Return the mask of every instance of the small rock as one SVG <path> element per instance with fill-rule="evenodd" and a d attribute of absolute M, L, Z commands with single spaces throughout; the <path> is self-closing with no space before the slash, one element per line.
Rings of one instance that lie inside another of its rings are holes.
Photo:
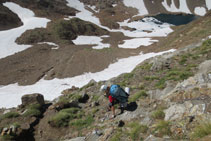
<path fill-rule="evenodd" d="M 78 102 L 82 103 L 86 103 L 89 98 L 88 94 L 84 93 L 86 94 L 83 94 L 81 98 L 78 99 Z"/>
<path fill-rule="evenodd" d="M 118 123 L 118 127 L 123 127 L 125 124 L 121 119 Z"/>

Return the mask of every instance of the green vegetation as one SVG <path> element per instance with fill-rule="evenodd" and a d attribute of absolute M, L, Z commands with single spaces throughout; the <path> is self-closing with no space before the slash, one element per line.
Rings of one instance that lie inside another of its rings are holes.
<path fill-rule="evenodd" d="M 32 117 L 33 116 L 37 117 L 41 115 L 41 105 L 37 104 L 31 104 L 33 105 L 29 105 L 26 109 L 28 110 L 22 115 L 24 116 L 28 116 Z"/>
<path fill-rule="evenodd" d="M 138 92 L 133 95 L 132 94 L 129 98 L 129 102 L 134 102 L 139 99 L 142 98 L 147 97 L 148 96 L 146 92 L 147 91 L 142 90 Z"/>
<path fill-rule="evenodd" d="M 144 70 L 148 70 L 149 71 L 152 66 L 152 64 L 146 63 L 145 63 L 139 67 Z"/>
<path fill-rule="evenodd" d="M 99 97 L 101 96 L 99 95 L 94 95 L 92 99 L 92 101 L 98 101 Z"/>
<path fill-rule="evenodd" d="M 133 78 L 134 76 L 134 74 L 132 73 L 125 73 L 127 74 L 123 74 L 125 75 L 123 76 L 126 81 L 129 79 Z"/>
<path fill-rule="evenodd" d="M 152 118 L 157 119 L 164 119 L 165 115 L 165 114 L 162 109 L 159 109 L 157 110 L 151 113 L 153 114 L 152 115 L 151 114 Z"/>
<path fill-rule="evenodd" d="M 120 141 L 121 139 L 122 134 L 122 130 L 120 129 L 119 128 L 111 138 L 110 141 Z"/>
<path fill-rule="evenodd" d="M 144 79 L 149 81 L 158 80 L 159 80 L 159 77 L 155 76 L 145 76 Z"/>
<path fill-rule="evenodd" d="M 10 135 L 3 135 L 5 136 L 0 136 L 0 140 L 3 141 L 9 141 L 14 140 L 14 136 Z"/>
<path fill-rule="evenodd" d="M 14 118 L 19 116 L 21 115 L 17 112 L 9 112 L 0 116 L 0 120 L 6 119 L 9 118 Z"/>
<path fill-rule="evenodd" d="M 133 122 L 129 124 L 130 129 L 131 129 L 129 133 L 129 137 L 130 136 L 132 140 L 137 140 L 139 138 L 139 134 L 142 133 L 146 133 L 148 129 L 149 128 L 145 125 L 142 125 L 137 122 Z"/>
<path fill-rule="evenodd" d="M 164 89 L 166 85 L 165 81 L 166 82 L 165 78 L 163 78 L 159 80 L 155 85 L 156 88 L 163 89 Z"/>
<path fill-rule="evenodd" d="M 163 121 L 158 122 L 156 125 L 154 132 L 157 132 L 158 134 L 158 136 L 169 135 L 171 135 L 172 134 L 170 128 L 170 123 L 171 122 L 167 121 L 161 120 Z"/>
<path fill-rule="evenodd" d="M 45 28 L 37 28 L 33 30 L 29 30 L 24 33 L 23 34 L 21 37 L 17 38 L 17 42 L 20 44 L 31 44 L 45 41 L 47 38 L 47 37 L 49 34 L 47 33 Z"/>
<path fill-rule="evenodd" d="M 209 123 L 202 123 L 196 127 L 195 128 L 192 135 L 191 134 L 192 138 L 202 138 L 208 135 L 211 135 L 211 122 L 207 122 Z"/>
<path fill-rule="evenodd" d="M 77 18 L 73 18 L 73 19 L 66 21 L 68 20 L 64 20 L 60 21 L 54 25 L 54 29 L 57 36 L 58 34 L 59 38 L 66 40 L 71 40 L 76 38 L 78 34 L 79 35 L 104 35 L 108 33 L 106 30 L 102 29 L 96 25 L 93 24 L 89 22 L 85 21 L 82 20 Z"/>
<path fill-rule="evenodd" d="M 85 128 L 85 127 L 89 127 L 94 121 L 94 118 L 90 115 L 88 116 L 84 119 L 79 119 L 72 121 L 70 121 L 69 125 L 74 127 L 79 130 Z"/>
<path fill-rule="evenodd" d="M 84 115 L 82 111 L 78 108 L 66 108 L 68 109 L 64 109 L 58 112 L 56 115 L 49 119 L 49 124 L 54 127 L 61 127 L 68 126 L 68 123 L 72 120 L 77 118 L 81 118 Z"/>

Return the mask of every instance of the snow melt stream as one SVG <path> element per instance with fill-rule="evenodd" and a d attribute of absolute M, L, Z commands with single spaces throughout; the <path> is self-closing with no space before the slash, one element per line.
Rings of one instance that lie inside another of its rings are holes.
<path fill-rule="evenodd" d="M 4 31 L 0 31 L 0 58 L 3 58 L 12 55 L 16 53 L 24 50 L 30 47 L 32 46 L 30 45 L 19 45 L 15 43 L 15 40 L 23 33 L 27 30 L 32 29 L 44 27 L 48 26 L 47 25 L 47 24 L 50 20 L 43 18 L 34 17 L 34 13 L 31 10 L 21 7 L 18 5 L 14 3 L 10 2 L 3 3 L 3 5 L 7 7 L 12 11 L 17 14 L 23 23 L 23 26 L 9 30 Z"/>

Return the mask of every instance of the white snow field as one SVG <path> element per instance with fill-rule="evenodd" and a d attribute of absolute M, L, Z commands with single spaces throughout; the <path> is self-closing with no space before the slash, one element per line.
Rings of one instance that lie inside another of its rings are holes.
<path fill-rule="evenodd" d="M 154 42 L 158 42 L 158 40 L 152 40 L 149 38 L 133 38 L 135 39 L 124 40 L 124 43 L 120 45 L 119 44 L 119 48 L 129 48 L 133 49 L 137 48 L 141 46 L 148 46 L 154 43 Z"/>
<path fill-rule="evenodd" d="M 161 37 L 165 36 L 174 31 L 169 27 L 173 25 L 171 25 L 166 23 L 157 24 L 155 23 L 160 22 L 154 18 L 147 17 L 142 20 L 138 21 L 129 22 L 129 20 L 125 20 L 124 22 L 119 22 L 120 26 L 127 26 L 131 28 L 135 28 L 136 30 L 135 31 L 131 31 L 122 29 L 112 30 L 106 27 L 101 25 L 98 18 L 92 15 L 94 14 L 84 8 L 86 6 L 78 0 L 67 0 L 68 4 L 67 5 L 80 11 L 81 12 L 77 13 L 75 17 L 79 18 L 83 20 L 91 22 L 101 27 L 110 31 L 111 32 L 122 32 L 125 36 L 132 37 L 140 37 L 133 40 L 138 42 L 135 44 L 131 44 L 129 45 L 134 45 L 127 48 L 136 48 L 142 45 L 147 45 L 145 44 L 151 45 L 156 40 L 153 40 L 149 37 Z M 149 13 L 145 10 L 146 8 L 143 1 L 144 0 L 132 0 L 134 1 L 128 0 L 124 0 L 125 5 L 137 8 L 143 10 L 143 11 L 139 13 L 140 14 L 144 15 Z M 80 44 L 87 44 L 87 40 L 86 43 L 83 39 L 85 38 L 78 37 L 74 43 L 79 45 Z M 103 47 L 101 43 L 99 47 L 92 47 L 95 49 L 102 49 L 110 46 L 108 45 Z M 125 44 L 129 44 L 127 40 L 126 39 Z M 125 45 L 119 45 L 120 48 L 124 46 Z M 146 30 L 150 31 L 150 33 L 146 32 Z M 149 38 L 144 38 L 147 37 Z"/>
<path fill-rule="evenodd" d="M 197 7 L 194 9 L 194 13 L 200 16 L 204 16 L 206 13 L 206 9 L 203 7 Z"/>
<path fill-rule="evenodd" d="M 138 16 L 141 16 L 149 14 L 148 13 L 148 11 L 145 5 L 144 0 L 123 0 L 124 5 L 128 7 L 132 7 L 138 9 L 139 13 Z"/>
<path fill-rule="evenodd" d="M 74 44 L 79 45 L 96 45 L 91 48 L 95 49 L 99 49 L 108 48 L 110 47 L 110 44 L 105 44 L 101 42 L 102 40 L 102 38 L 97 36 L 79 36 L 74 40 L 72 40 Z"/>
<path fill-rule="evenodd" d="M 174 0 L 171 0 L 171 5 L 169 6 L 167 2 L 167 0 L 164 0 L 162 3 L 162 4 L 165 8 L 167 11 L 172 12 L 183 12 L 189 14 L 191 14 L 191 12 L 188 7 L 187 4 L 186 0 L 179 0 L 180 5 L 179 8 L 177 8 L 174 2 Z"/>
<path fill-rule="evenodd" d="M 24 50 L 32 46 L 29 45 L 17 45 L 15 42 L 16 39 L 23 33 L 27 30 L 37 28 L 46 27 L 48 22 L 51 21 L 45 18 L 42 18 L 34 17 L 34 13 L 31 10 L 21 7 L 18 5 L 14 3 L 10 2 L 3 3 L 3 5 L 7 7 L 12 11 L 17 14 L 23 23 L 24 24 L 20 27 L 9 30 L 4 31 L 0 31 L 0 58 L 3 58 L 12 55 L 16 53 Z"/>
<path fill-rule="evenodd" d="M 205 0 L 207 8 L 209 9 L 207 10 L 211 10 L 211 0 Z"/>
<path fill-rule="evenodd" d="M 107 68 L 100 72 L 92 73 L 88 73 L 70 78 L 62 79 L 44 80 L 42 79 L 35 84 L 33 85 L 24 86 L 20 86 L 17 84 L 12 84 L 5 86 L 1 86 L 0 89 L 0 107 L 4 107 L 8 108 L 15 107 L 20 104 L 21 104 L 21 98 L 24 94 L 39 93 L 43 94 L 46 101 L 47 100 L 52 100 L 57 97 L 60 96 L 62 91 L 69 88 L 73 86 L 80 87 L 81 87 L 88 83 L 89 81 L 94 80 L 98 82 L 99 81 L 108 80 L 121 74 L 131 72 L 135 67 L 137 65 L 143 61 L 149 58 L 166 53 L 175 51 L 176 50 L 172 49 L 167 51 L 156 53 L 150 53 L 144 54 L 140 53 L 140 54 L 136 56 L 132 56 L 128 58 L 120 59 L 115 63 L 111 64 Z"/>

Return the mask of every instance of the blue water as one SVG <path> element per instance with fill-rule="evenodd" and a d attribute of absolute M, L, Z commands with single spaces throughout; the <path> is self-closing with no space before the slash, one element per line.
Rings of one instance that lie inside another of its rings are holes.
<path fill-rule="evenodd" d="M 151 16 L 162 22 L 164 22 L 178 26 L 181 25 L 187 24 L 198 18 L 199 17 L 191 14 L 175 14 L 177 15 L 171 14 L 159 14 L 155 16 Z"/>

